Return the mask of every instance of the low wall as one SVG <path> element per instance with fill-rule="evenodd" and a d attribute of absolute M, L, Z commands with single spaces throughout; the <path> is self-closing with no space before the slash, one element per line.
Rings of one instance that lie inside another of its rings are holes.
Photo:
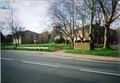
<path fill-rule="evenodd" d="M 74 49 L 86 50 L 90 50 L 90 48 L 91 46 L 93 51 L 94 49 L 94 44 L 93 43 L 85 42 L 83 43 L 74 43 Z"/>

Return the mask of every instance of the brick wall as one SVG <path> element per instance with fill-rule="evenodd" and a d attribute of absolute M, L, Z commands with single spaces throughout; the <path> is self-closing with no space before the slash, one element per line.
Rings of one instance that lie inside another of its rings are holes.
<path fill-rule="evenodd" d="M 74 43 L 74 49 L 86 50 L 90 50 L 90 46 L 92 46 L 93 48 L 91 49 L 94 49 L 93 45 L 94 44 L 92 44 L 88 42 L 89 43 L 86 42 L 84 43 Z"/>

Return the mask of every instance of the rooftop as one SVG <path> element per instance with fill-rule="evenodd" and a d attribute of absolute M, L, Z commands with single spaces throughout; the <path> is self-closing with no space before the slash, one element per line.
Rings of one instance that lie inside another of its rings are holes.
<path fill-rule="evenodd" d="M 27 30 L 23 32 L 25 33 L 23 34 L 32 34 L 30 35 L 36 34 L 40 34 L 29 30 Z"/>

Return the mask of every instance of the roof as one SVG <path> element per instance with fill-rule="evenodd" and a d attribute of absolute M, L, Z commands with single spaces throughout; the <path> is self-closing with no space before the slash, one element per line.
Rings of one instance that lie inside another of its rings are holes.
<path fill-rule="evenodd" d="M 23 34 L 29 34 L 31 35 L 36 34 L 40 34 L 29 30 L 27 30 L 23 32 L 25 33 Z"/>

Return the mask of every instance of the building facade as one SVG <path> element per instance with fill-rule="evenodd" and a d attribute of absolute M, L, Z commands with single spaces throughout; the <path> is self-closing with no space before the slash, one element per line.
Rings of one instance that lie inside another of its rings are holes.
<path fill-rule="evenodd" d="M 21 37 L 20 35 L 19 39 L 14 39 L 14 44 L 17 44 L 15 43 L 20 44 L 35 44 L 46 43 L 50 42 L 49 41 L 48 37 L 49 39 L 48 35 L 48 31 L 44 32 L 40 34 L 29 30 L 27 30 L 23 32 L 23 36 Z"/>

